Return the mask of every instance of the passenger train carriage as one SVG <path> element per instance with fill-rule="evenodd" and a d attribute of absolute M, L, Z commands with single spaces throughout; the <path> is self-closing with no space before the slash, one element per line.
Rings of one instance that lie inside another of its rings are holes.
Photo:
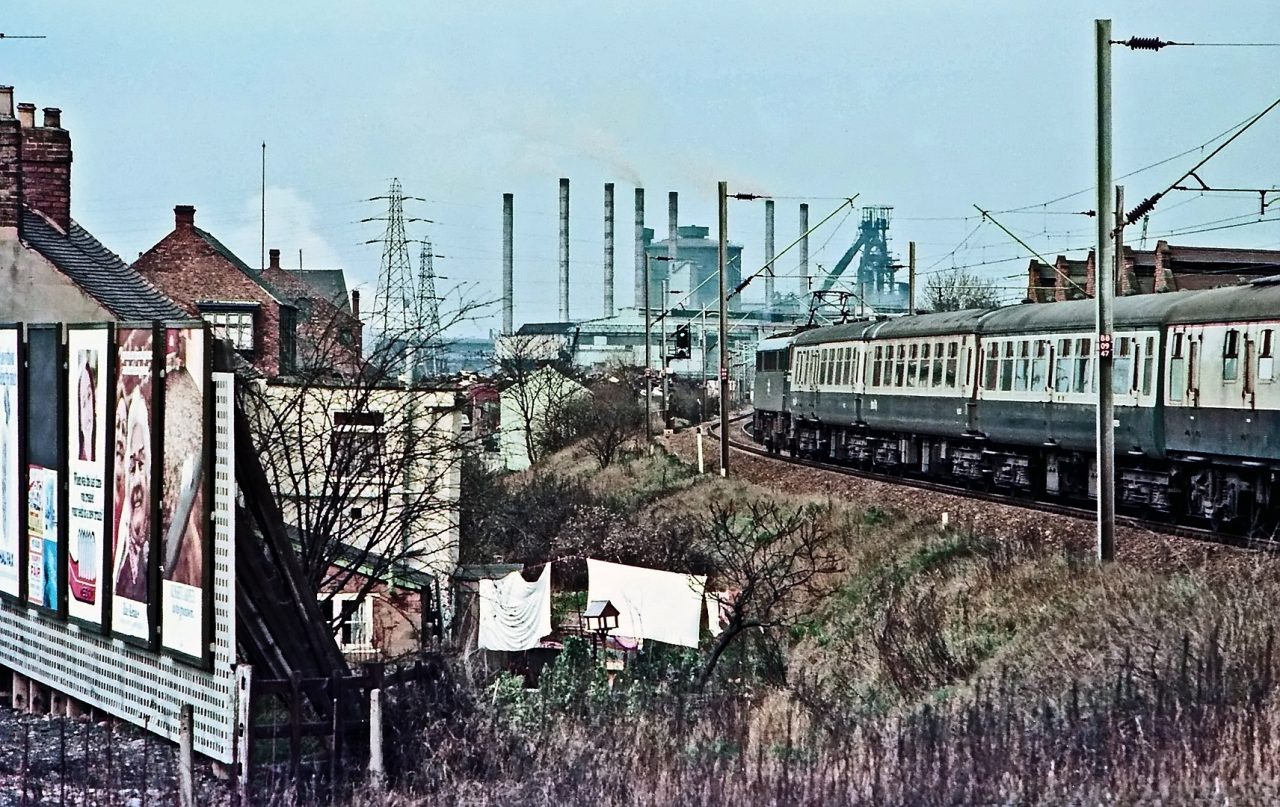
<path fill-rule="evenodd" d="M 1085 499 L 1096 495 L 1095 441 L 1096 361 L 1093 300 L 932 314 L 824 327 L 761 341 L 756 354 L 753 437 L 770 449 L 884 471 L 927 476 L 1039 496 Z M 1112 384 L 1114 389 L 1117 503 L 1131 510 L 1271 533 L 1278 519 L 1270 504 L 1280 489 L 1280 383 L 1273 366 L 1280 321 L 1280 277 L 1234 287 L 1116 299 Z"/>

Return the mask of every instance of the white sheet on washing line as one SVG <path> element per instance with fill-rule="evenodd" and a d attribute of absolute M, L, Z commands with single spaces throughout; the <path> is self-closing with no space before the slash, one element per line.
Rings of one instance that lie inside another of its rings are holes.
<path fill-rule="evenodd" d="M 654 640 L 682 646 L 697 647 L 706 577 L 624 565 L 588 559 L 588 601 L 609 600 L 619 611 L 619 627 L 613 631 L 613 635 Z"/>
<path fill-rule="evenodd" d="M 552 633 L 550 594 L 551 587 L 550 564 L 546 564 L 537 581 L 530 583 L 525 581 L 519 572 L 513 572 L 499 580 L 479 580 L 479 615 L 478 646 L 482 649 L 501 651 L 521 651 L 537 646 L 541 637 Z"/>

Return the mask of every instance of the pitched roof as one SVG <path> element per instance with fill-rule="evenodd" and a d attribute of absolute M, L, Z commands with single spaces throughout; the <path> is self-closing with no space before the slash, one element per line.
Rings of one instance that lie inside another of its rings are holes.
<path fill-rule="evenodd" d="M 287 270 L 291 275 L 300 279 L 319 292 L 334 305 L 346 313 L 351 313 L 350 302 L 344 272 L 339 269 L 330 269 L 316 270 Z"/>
<path fill-rule="evenodd" d="M 283 292 L 274 284 L 264 278 L 262 274 L 250 267 L 232 251 L 210 233 L 197 227 L 192 227 L 193 230 L 225 259 L 253 280 L 280 303 L 289 306 L 294 306 L 291 297 Z"/>
<path fill-rule="evenodd" d="M 22 213 L 22 239 L 117 317 L 124 320 L 188 319 L 190 315 L 74 221 L 65 235 L 36 212 L 24 209 Z"/>

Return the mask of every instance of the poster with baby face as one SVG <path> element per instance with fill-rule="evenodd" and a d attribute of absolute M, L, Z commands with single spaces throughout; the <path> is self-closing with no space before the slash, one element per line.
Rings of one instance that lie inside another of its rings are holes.
<path fill-rule="evenodd" d="M 108 527 L 107 462 L 112 442 L 107 435 L 109 402 L 108 395 L 109 356 L 111 333 L 107 328 L 73 328 L 68 329 L 67 432 L 69 486 L 67 511 L 68 529 L 67 563 L 68 615 L 75 620 L 97 626 L 103 625 L 103 596 L 102 573 Z"/>
<path fill-rule="evenodd" d="M 119 328 L 117 332 L 117 382 L 113 393 L 115 398 L 113 445 L 112 514 L 112 632 L 149 643 L 152 637 L 150 607 L 157 594 L 154 590 L 154 531 L 153 514 L 157 484 L 153 477 L 155 464 L 153 387 L 155 380 L 154 332 L 149 328 Z"/>
<path fill-rule="evenodd" d="M 52 611 L 60 611 L 62 602 L 61 576 L 63 543 L 59 469 L 63 467 L 61 445 L 63 435 L 59 427 L 61 407 L 61 361 L 62 333 L 59 327 L 32 327 L 28 329 L 27 350 L 26 402 L 28 407 L 26 421 L 26 448 L 28 480 L 27 556 L 26 569 L 27 602 Z"/>
<path fill-rule="evenodd" d="M 163 648 L 188 659 L 203 661 L 207 655 L 205 600 L 210 585 L 206 551 L 209 534 L 209 463 L 211 456 L 206 445 L 206 396 L 209 391 L 205 327 L 166 329 L 165 372 L 163 383 L 163 473 L 160 523 L 162 556 L 161 605 L 161 639 Z"/>
<path fill-rule="evenodd" d="M 0 592 L 15 598 L 20 596 L 20 572 L 19 565 L 21 541 L 26 539 L 21 534 L 21 509 L 27 505 L 20 491 L 19 422 L 19 331 L 15 328 L 2 328 L 0 332 Z"/>

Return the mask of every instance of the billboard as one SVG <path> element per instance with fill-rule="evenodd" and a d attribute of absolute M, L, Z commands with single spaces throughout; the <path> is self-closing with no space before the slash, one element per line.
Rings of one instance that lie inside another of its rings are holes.
<path fill-rule="evenodd" d="M 117 330 L 117 382 L 115 387 L 113 485 L 111 629 L 114 633 L 149 647 L 153 645 L 152 610 L 157 600 L 155 534 L 158 498 L 155 494 L 158 480 L 158 439 L 155 402 L 156 332 L 152 327 L 122 327 Z"/>
<path fill-rule="evenodd" d="M 101 629 L 105 624 L 104 602 L 107 591 L 102 570 L 108 568 L 108 508 L 110 504 L 108 477 L 114 440 L 107 439 L 112 401 L 108 394 L 108 380 L 111 376 L 112 332 L 108 327 L 72 327 L 67 332 L 68 373 L 66 386 L 68 466 L 67 611 L 72 620 Z"/>
<path fill-rule="evenodd" d="M 63 588 L 62 537 L 62 503 L 60 493 L 60 469 L 65 468 L 62 451 L 63 439 L 59 415 L 63 404 L 62 385 L 64 377 L 61 371 L 62 331 L 60 326 L 41 326 L 28 328 L 26 361 L 27 367 L 25 398 L 28 413 L 35 415 L 26 417 L 27 493 L 27 532 L 26 593 L 28 603 L 56 613 L 61 613 Z"/>
<path fill-rule="evenodd" d="M 20 427 L 19 412 L 20 333 L 17 328 L 0 328 L 0 592 L 14 598 L 21 597 L 20 558 L 23 538 L 21 511 L 26 505 L 20 491 L 20 464 L 19 441 Z"/>
<path fill-rule="evenodd" d="M 161 645 L 176 655 L 202 663 L 208 658 L 211 581 L 211 526 L 209 508 L 211 497 L 211 440 L 207 430 L 211 419 L 206 413 L 212 403 L 208 344 L 204 325 L 168 329 L 165 333 L 165 372 L 163 384 L 163 461 L 160 527 L 162 553 L 161 568 Z"/>

